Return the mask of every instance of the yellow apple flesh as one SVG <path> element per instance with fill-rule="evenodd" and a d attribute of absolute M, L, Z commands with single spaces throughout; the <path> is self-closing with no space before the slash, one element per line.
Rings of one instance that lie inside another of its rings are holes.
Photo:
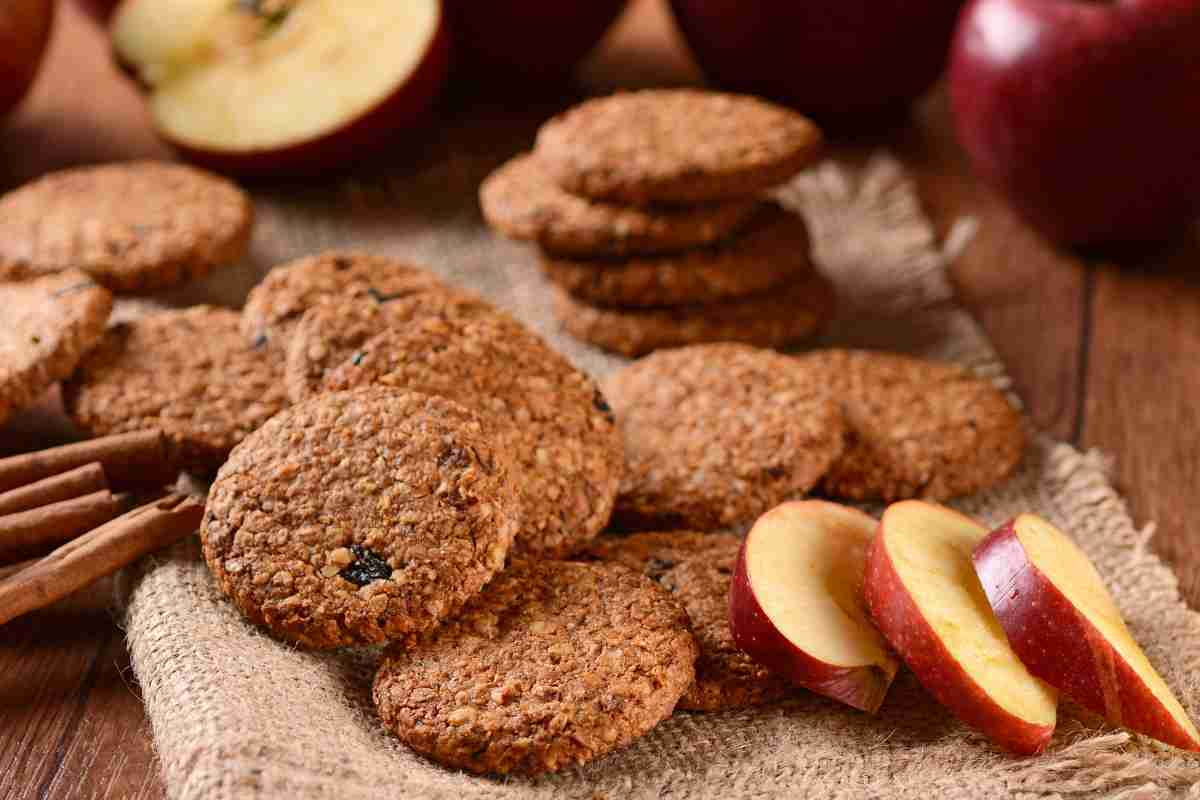
<path fill-rule="evenodd" d="M 1131 635 L 1101 577 L 1084 553 L 1062 532 L 1038 516 L 1023 514 L 996 530 L 980 543 L 974 554 L 975 567 L 994 612 L 1013 647 L 1030 671 L 1085 707 L 1105 716 L 1113 723 L 1187 750 L 1200 751 L 1200 736 L 1187 714 Z"/>
<path fill-rule="evenodd" d="M 928 691 L 964 722 L 980 730 L 1001 747 L 1018 754 L 1034 754 L 1046 748 L 1056 723 L 1057 691 L 1031 674 L 1014 652 L 992 610 L 972 564 L 972 551 L 987 534 L 987 529 L 967 517 L 943 506 L 919 501 L 905 501 L 891 505 L 884 514 L 868 554 L 864 590 L 868 606 L 879 629 Z"/>
<path fill-rule="evenodd" d="M 204 0 L 124 0 L 111 22 L 115 56 L 147 88 L 152 116 L 159 133 L 191 159 L 222 170 L 252 174 L 305 174 L 348 165 L 418 121 L 428 111 L 448 72 L 447 39 L 440 0 Z"/>
<path fill-rule="evenodd" d="M 730 589 L 730 625 L 735 643 L 755 660 L 795 684 L 871 713 L 878 711 L 899 665 L 870 621 L 861 592 L 866 551 L 876 527 L 875 519 L 852 508 L 821 501 L 786 502 L 760 517 L 742 545 Z"/>

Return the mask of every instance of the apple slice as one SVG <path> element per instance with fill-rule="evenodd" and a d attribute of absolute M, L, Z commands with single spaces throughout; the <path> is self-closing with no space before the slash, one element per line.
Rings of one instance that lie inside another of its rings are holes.
<path fill-rule="evenodd" d="M 112 19 L 114 55 L 147 88 L 152 117 L 159 134 L 193 160 L 221 170 L 251 174 L 304 174 L 344 165 L 416 121 L 427 111 L 447 77 L 447 38 L 441 0 L 123 0 Z"/>
<path fill-rule="evenodd" d="M 1105 716 L 1110 722 L 1184 749 L 1200 752 L 1200 736 L 1181 705 L 1129 633 L 1098 572 L 1085 555 L 1068 537 L 1040 517 L 1025 513 L 989 534 L 974 550 L 974 565 L 991 605 L 1012 646 L 1032 674 L 1048 682 L 1085 707 Z"/>
<path fill-rule="evenodd" d="M 791 682 L 873 714 L 879 708 L 899 666 L 870 621 L 862 597 L 862 579 L 867 548 L 877 524 L 873 518 L 852 508 L 822 501 L 784 502 L 758 519 L 741 547 L 730 588 L 730 627 L 735 643 L 749 656 Z"/>
<path fill-rule="evenodd" d="M 986 529 L 971 519 L 945 507 L 920 501 L 905 501 L 888 506 L 868 553 L 864 589 L 866 602 L 879 629 L 928 691 L 964 722 L 980 730 L 1001 747 L 1018 754 L 1033 754 L 1045 749 L 1056 725 L 1057 691 L 1029 673 L 1011 647 L 990 606 L 971 562 L 975 546 L 988 534 Z"/>

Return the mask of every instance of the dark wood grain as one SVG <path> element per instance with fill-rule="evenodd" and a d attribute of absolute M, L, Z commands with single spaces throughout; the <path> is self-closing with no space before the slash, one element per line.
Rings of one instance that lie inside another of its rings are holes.
<path fill-rule="evenodd" d="M 943 234 L 965 216 L 976 220 L 979 232 L 953 268 L 960 297 L 980 319 L 1009 368 L 1019 392 L 1038 426 L 1061 438 L 1116 454 L 1116 475 L 1138 520 L 1159 520 L 1155 546 L 1174 562 L 1191 602 L 1200 601 L 1200 554 L 1186 522 L 1192 499 L 1200 488 L 1200 461 L 1193 452 L 1200 426 L 1194 398 L 1200 395 L 1200 278 L 1200 247 L 1195 241 L 1132 266 L 1096 265 L 1048 246 L 1012 215 L 998 198 L 972 180 L 952 133 L 944 101 L 937 93 L 917 110 L 912 122 L 880 138 L 835 145 L 837 155 L 858 158 L 884 145 L 896 151 L 915 175 L 928 211 Z M 0 798 L 162 798 L 146 722 L 121 635 L 107 611 L 111 588 L 105 583 L 0 629 Z M 113 69 L 102 35 L 65 1 L 44 73 L 24 108 L 0 127 L 0 190 L 55 168 L 107 160 L 170 156 L 149 130 L 145 110 L 133 87 Z M 700 77 L 660 0 L 638 0 L 580 73 L 587 90 L 697 82 Z M 0 433 L 0 454 L 60 442 L 72 436 L 52 392 L 41 406 L 23 414 Z M 523 103 L 508 126 L 494 124 L 498 101 L 478 98 L 451 102 L 443 113 L 473 119 L 471 102 L 490 106 L 480 137 L 528 139 L 543 104 Z M 442 158 L 450 145 L 433 136 L 423 158 Z"/>
<path fill-rule="evenodd" d="M 1200 243 L 1195 236 L 1172 251 L 1122 265 L 1103 265 L 1096 268 L 1081 444 L 1099 447 L 1114 456 L 1116 484 L 1127 496 L 1135 520 L 1156 522 L 1153 547 L 1175 567 L 1185 596 L 1195 606 L 1200 605 L 1200 537 L 1193 519 L 1196 498 L 1200 496 L 1200 345 Z"/>
<path fill-rule="evenodd" d="M 1006 366 L 1036 425 L 1059 438 L 1074 442 L 1079 435 L 1083 365 L 1086 358 L 1088 277 L 1086 268 L 1076 259 L 1052 250 L 1012 214 L 997 197 L 972 179 L 963 155 L 955 142 L 944 97 L 937 93 L 917 110 L 916 122 L 898 134 L 894 147 L 917 177 L 926 209 L 943 235 L 958 219 L 973 218 L 977 224 L 975 237 L 954 264 L 952 274 L 959 297 L 982 324 Z"/>
<path fill-rule="evenodd" d="M 149 800 L 162 797 L 146 721 L 129 666 L 124 641 L 111 616 L 112 582 L 107 579 L 63 602 L 5 625 L 0 631 L 0 719 L 0 796 L 17 800 L 117 797 Z"/>

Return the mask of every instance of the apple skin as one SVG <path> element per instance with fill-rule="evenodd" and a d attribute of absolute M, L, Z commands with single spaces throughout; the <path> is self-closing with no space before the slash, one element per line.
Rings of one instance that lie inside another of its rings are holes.
<path fill-rule="evenodd" d="M 248 178 L 310 177 L 329 172 L 343 171 L 361 164 L 363 159 L 376 154 L 385 143 L 421 122 L 428 116 L 446 81 L 450 69 L 451 46 L 444 4 L 438 29 L 423 59 L 405 83 L 388 97 L 346 126 L 316 138 L 283 148 L 253 151 L 221 151 L 207 150 L 159 132 L 165 141 L 188 161 L 215 171 Z M 132 70 L 118 58 L 117 63 L 127 74 Z M 146 89 L 145 85 L 138 81 L 139 88 Z"/>
<path fill-rule="evenodd" d="M 833 131 L 869 129 L 902 117 L 911 103 L 931 86 L 943 70 L 956 19 L 964 0 L 770 0 L 671 0 L 676 19 L 704 73 L 720 88 L 765 96 L 799 109 Z"/>
<path fill-rule="evenodd" d="M 922 614 L 905 587 L 886 549 L 883 533 L 884 519 L 868 551 L 864 583 L 864 594 L 869 610 L 880 631 L 930 694 L 965 723 L 983 732 L 995 743 L 1014 754 L 1029 755 L 1040 753 L 1046 748 L 1053 733 L 1053 726 L 1041 726 L 1018 719 L 1001 708 L 966 672 L 951 655 Z"/>
<path fill-rule="evenodd" d="M 560 84 L 569 78 L 574 68 L 597 44 L 625 8 L 628 0 L 591 0 L 575 3 L 558 0 L 446 0 L 445 5 L 454 42 L 456 82 L 503 86 L 510 92 Z"/>
<path fill-rule="evenodd" d="M 1028 558 L 1015 530 L 1015 520 L 1011 520 L 981 540 L 974 554 L 974 566 L 990 603 L 1012 647 L 1031 674 L 1056 687 L 1084 707 L 1109 719 L 1113 723 L 1186 750 L 1200 751 L 1200 743 L 1191 738 L 1162 707 L 1137 674 L 1113 649 L 1102 634 Z"/>
<path fill-rule="evenodd" d="M 948 85 L 958 137 L 979 176 L 1004 196 L 1024 219 L 1050 239 L 1066 245 L 1093 247 L 1124 246 L 1159 242 L 1176 234 L 1200 212 L 1200 61 L 1195 56 L 1200 38 L 1200 3 L 1196 0 L 1125 0 L 1086 2 L 1079 0 L 974 0 L 963 12 L 952 50 Z"/>
<path fill-rule="evenodd" d="M 783 636 L 770 621 L 755 597 L 746 570 L 746 542 L 740 549 L 732 579 L 730 595 L 730 628 L 735 644 L 757 661 L 790 682 L 872 714 L 878 711 L 895 676 L 895 666 L 889 671 L 877 665 L 849 668 L 835 666 L 821 661 L 804 652 Z"/>
<path fill-rule="evenodd" d="M 55 0 L 11 0 L 0 5 L 0 117 L 6 115 L 16 107 L 26 95 L 36 76 L 47 46 L 55 14 Z"/>

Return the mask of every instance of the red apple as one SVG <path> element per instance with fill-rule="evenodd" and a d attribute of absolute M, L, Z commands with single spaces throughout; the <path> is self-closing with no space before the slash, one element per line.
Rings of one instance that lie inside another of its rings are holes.
<path fill-rule="evenodd" d="M 866 553 L 877 523 L 873 518 L 852 508 L 822 501 L 784 502 L 758 519 L 741 547 L 730 589 L 730 628 L 736 645 L 758 662 L 798 685 L 871 713 L 878 711 L 899 666 L 869 619 L 861 591 Z"/>
<path fill-rule="evenodd" d="M 159 133 L 190 159 L 218 170 L 253 175 L 310 174 L 355 163 L 422 119 L 440 90 L 448 68 L 446 24 L 440 0 L 238 0 L 125 0 L 118 8 L 111 27 L 115 56 L 147 87 L 152 117 Z"/>
<path fill-rule="evenodd" d="M 627 0 L 587 0 L 583 2 L 565 2 L 554 0 L 446 0 L 456 59 L 455 73 L 464 81 L 506 86 L 510 90 L 557 83 L 569 77 L 573 69 L 597 44 L 625 7 Z"/>
<path fill-rule="evenodd" d="M 1025 513 L 991 533 L 976 547 L 973 563 L 990 603 L 1011 644 L 1031 673 L 1056 687 L 1083 706 L 1107 717 L 1111 722 L 1187 750 L 1200 751 L 1200 736 L 1177 699 L 1132 637 L 1095 567 L 1069 537 L 1041 518 Z"/>
<path fill-rule="evenodd" d="M 10 0 L 0 5 L 0 116 L 7 114 L 24 98 L 36 75 L 46 48 L 53 21 L 55 4 L 53 0 Z"/>
<path fill-rule="evenodd" d="M 1069 245 L 1099 246 L 1157 241 L 1171 236 L 1200 211 L 1200 0 L 974 0 L 963 12 L 953 46 L 949 83 L 956 128 L 977 173 L 1006 197 L 1024 218 L 1050 238 Z"/>
<path fill-rule="evenodd" d="M 107 25 L 120 0 L 76 0 L 77 3 L 88 16 L 96 22 L 102 25 Z"/>
<path fill-rule="evenodd" d="M 880 631 L 929 692 L 965 723 L 982 731 L 999 746 L 1018 754 L 1039 753 L 1048 744 L 1056 723 L 1057 694 L 1054 689 L 1031 674 L 1013 650 L 990 607 L 972 563 L 972 553 L 988 530 L 966 516 L 939 505 L 920 501 L 903 501 L 887 507 L 868 553 L 864 586 L 865 600 Z"/>
<path fill-rule="evenodd" d="M 957 14 L 964 0 L 703 0 L 672 0 L 675 16 L 702 69 L 718 87 L 767 96 L 790 105 L 832 129 L 859 128 L 896 118 L 937 79 L 943 69 Z"/>

